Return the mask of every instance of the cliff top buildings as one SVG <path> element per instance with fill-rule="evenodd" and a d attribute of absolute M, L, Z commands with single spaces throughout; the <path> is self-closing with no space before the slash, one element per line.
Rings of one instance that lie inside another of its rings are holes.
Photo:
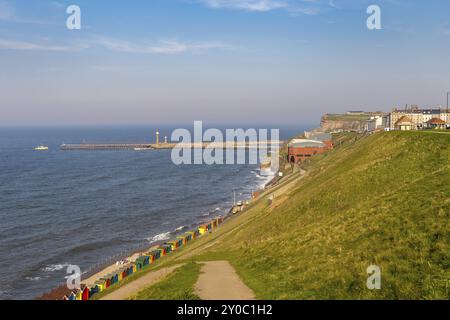
<path fill-rule="evenodd" d="M 431 128 L 433 124 L 437 124 L 439 128 L 440 127 L 445 127 L 446 125 L 450 125 L 450 113 L 448 109 L 437 108 L 431 109 L 422 109 L 415 105 L 414 106 L 408 107 L 404 109 L 394 108 L 390 115 L 390 124 L 389 128 L 392 130 L 398 130 L 399 126 L 398 125 L 407 118 L 411 124 L 411 128 L 407 130 L 418 130 L 422 129 Z M 437 120 L 430 121 L 434 119 Z"/>

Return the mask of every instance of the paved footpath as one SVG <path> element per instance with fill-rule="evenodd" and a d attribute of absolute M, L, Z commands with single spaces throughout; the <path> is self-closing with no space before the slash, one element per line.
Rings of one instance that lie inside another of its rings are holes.
<path fill-rule="evenodd" d="M 203 300 L 254 300 L 255 296 L 251 289 L 247 287 L 239 277 L 233 267 L 226 261 L 213 261 L 209 262 L 204 262 L 201 271 L 201 273 L 195 286 L 195 293 Z"/>
<path fill-rule="evenodd" d="M 109 294 L 99 300 L 124 300 L 129 298 L 152 285 L 161 280 L 169 274 L 181 266 L 182 265 L 177 265 L 171 267 L 163 268 L 159 270 L 151 272 L 123 286 Z"/>

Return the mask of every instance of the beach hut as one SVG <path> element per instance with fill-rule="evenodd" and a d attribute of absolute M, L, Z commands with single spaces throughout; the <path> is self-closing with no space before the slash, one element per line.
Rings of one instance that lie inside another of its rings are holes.
<path fill-rule="evenodd" d="M 185 235 L 177 237 L 178 240 L 179 238 L 182 242 L 182 245 L 186 245 L 191 239 L 191 235 L 187 234 L 185 234 Z"/>
<path fill-rule="evenodd" d="M 160 254 L 160 257 L 164 257 L 167 253 L 167 251 L 165 247 L 160 246 L 160 247 L 156 249 Z"/>
<path fill-rule="evenodd" d="M 116 274 L 117 278 L 117 281 L 114 282 L 118 282 L 122 281 L 123 277 L 123 271 L 119 270 L 118 270 Z"/>
<path fill-rule="evenodd" d="M 184 236 L 179 236 L 178 235 L 177 240 L 181 240 L 182 244 L 182 245 L 186 245 L 187 243 L 187 242 Z"/>
<path fill-rule="evenodd" d="M 136 259 L 136 260 L 133 264 L 133 273 L 137 272 L 137 271 L 142 269 L 144 267 L 145 261 L 143 256 L 141 256 Z"/>
<path fill-rule="evenodd" d="M 94 283 L 97 285 L 98 288 L 98 291 L 99 293 L 105 290 L 106 288 L 106 282 L 103 280 L 99 280 Z"/>
<path fill-rule="evenodd" d="M 218 226 L 219 225 L 223 223 L 223 217 L 222 216 L 218 216 L 220 217 L 216 218 Z"/>
<path fill-rule="evenodd" d="M 103 290 L 106 290 L 111 284 L 111 278 L 108 274 L 107 276 L 105 276 L 98 280 L 98 282 L 103 283 Z"/>
<path fill-rule="evenodd" d="M 127 271 L 128 273 L 128 268 L 126 267 L 124 267 L 120 269 L 118 273 L 119 275 L 119 281 L 121 281 L 125 278 L 126 278 L 128 274 Z"/>
<path fill-rule="evenodd" d="M 146 253 L 145 256 L 147 256 L 149 259 L 149 264 L 153 264 L 155 262 L 156 258 L 154 254 L 155 253 L 150 252 L 148 253 Z"/>
<path fill-rule="evenodd" d="M 147 253 L 142 256 L 146 259 L 148 260 L 146 260 L 147 262 L 146 266 L 147 265 L 149 265 L 153 263 L 154 262 L 154 258 L 152 254 L 151 253 Z"/>
<path fill-rule="evenodd" d="M 89 300 L 90 296 L 90 288 L 88 286 L 84 286 L 84 288 L 82 288 L 82 299 L 83 301 L 88 300 Z"/>
<path fill-rule="evenodd" d="M 166 253 L 167 254 L 171 252 L 172 252 L 172 247 L 171 245 L 163 244 L 165 245 L 161 245 L 160 247 L 165 249 Z"/>
<path fill-rule="evenodd" d="M 167 242 L 166 244 L 171 246 L 171 251 L 175 251 L 177 250 L 179 246 L 179 242 L 177 241 L 169 241 L 171 242 Z"/>
<path fill-rule="evenodd" d="M 212 222 L 209 222 L 206 224 L 207 228 L 208 231 L 212 230 Z"/>
<path fill-rule="evenodd" d="M 143 265 L 144 267 L 150 264 L 151 263 L 150 261 L 150 257 L 148 256 L 142 256 L 143 261 Z"/>
<path fill-rule="evenodd" d="M 82 290 L 78 289 L 75 291 L 76 300 L 83 300 L 82 297 Z"/>
<path fill-rule="evenodd" d="M 154 260 L 156 260 L 160 259 L 161 255 L 161 252 L 157 250 L 155 250 L 151 252 L 152 256 L 153 256 Z"/>
<path fill-rule="evenodd" d="M 189 234 L 191 235 L 191 240 L 196 239 L 200 234 L 198 230 L 198 229 L 194 231 L 190 231 L 186 233 Z"/>
<path fill-rule="evenodd" d="M 112 274 L 112 278 L 111 283 L 113 284 L 117 284 L 115 283 L 119 282 L 119 275 L 117 272 Z"/>
<path fill-rule="evenodd" d="M 90 287 L 89 295 L 89 299 L 93 297 L 93 296 L 99 292 L 98 286 L 96 285 L 92 285 L 94 286 Z"/>
<path fill-rule="evenodd" d="M 65 294 L 62 299 L 63 300 L 68 301 L 69 300 L 69 296 L 68 298 Z"/>
<path fill-rule="evenodd" d="M 71 293 L 68 298 L 68 300 L 73 301 L 77 300 L 76 298 L 76 294 L 75 292 L 71 292 Z"/>
<path fill-rule="evenodd" d="M 208 231 L 208 229 L 206 225 L 201 225 L 200 227 L 199 225 L 198 231 L 200 235 L 203 235 L 207 233 Z"/>
<path fill-rule="evenodd" d="M 155 259 L 160 259 L 161 257 L 161 252 L 157 250 L 156 250 L 154 251 L 153 251 Z"/>

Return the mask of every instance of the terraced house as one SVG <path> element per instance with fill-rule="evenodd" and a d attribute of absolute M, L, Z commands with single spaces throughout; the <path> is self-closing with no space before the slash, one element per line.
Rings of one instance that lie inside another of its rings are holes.
<path fill-rule="evenodd" d="M 398 129 L 399 126 L 406 127 L 404 126 L 405 120 L 408 120 L 410 128 L 409 130 L 417 130 L 429 127 L 429 124 L 439 123 L 441 127 L 449 124 L 450 124 L 450 113 L 448 109 L 442 109 L 438 108 L 432 109 L 422 109 L 417 106 L 411 106 L 413 107 L 402 109 L 404 110 L 396 108 L 391 112 L 390 117 L 390 130 Z"/>

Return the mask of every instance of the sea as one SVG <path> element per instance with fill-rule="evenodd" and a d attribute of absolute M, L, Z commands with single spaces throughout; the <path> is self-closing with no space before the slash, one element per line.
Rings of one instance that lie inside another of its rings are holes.
<path fill-rule="evenodd" d="M 186 231 L 211 217 L 227 214 L 233 203 L 234 194 L 237 200 L 249 199 L 252 192 L 262 188 L 272 178 L 259 175 L 258 165 L 175 165 L 171 160 L 171 150 L 136 151 L 132 150 L 114 151 L 61 151 L 59 146 L 64 143 L 123 143 L 154 142 L 156 129 L 161 132 L 161 137 L 169 136 L 174 128 L 156 128 L 141 126 L 70 127 L 16 127 L 0 128 L 0 280 L 0 300 L 33 299 L 66 282 L 68 265 L 78 265 L 85 275 L 115 261 L 122 256 L 150 246 L 154 243 L 171 238 L 180 232 Z M 304 126 L 280 128 L 280 139 L 286 139 L 302 132 Z M 49 146 L 49 151 L 33 151 L 34 147 L 42 144 Z"/>

